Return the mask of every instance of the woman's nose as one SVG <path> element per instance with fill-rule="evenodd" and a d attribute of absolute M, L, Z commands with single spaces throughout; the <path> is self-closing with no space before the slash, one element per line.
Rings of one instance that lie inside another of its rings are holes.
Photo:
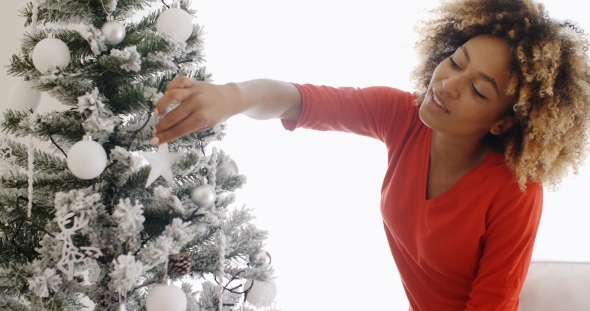
<path fill-rule="evenodd" d="M 455 99 L 459 97 L 459 92 L 458 90 L 456 78 L 450 78 L 446 79 L 442 79 L 442 88 L 443 92 L 447 93 L 451 98 Z"/>

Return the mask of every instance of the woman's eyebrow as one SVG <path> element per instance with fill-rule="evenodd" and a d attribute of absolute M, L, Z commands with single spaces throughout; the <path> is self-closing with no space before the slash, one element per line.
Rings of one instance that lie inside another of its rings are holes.
<path fill-rule="evenodd" d="M 464 46 L 460 46 L 460 48 L 463 52 L 468 62 L 470 62 L 470 58 L 469 54 L 467 50 Z"/>
<path fill-rule="evenodd" d="M 483 79 L 487 81 L 493 85 L 494 89 L 498 95 L 499 92 L 496 81 L 495 82 L 494 78 L 493 78 L 486 74 L 482 72 L 479 73 L 479 74 Z"/>

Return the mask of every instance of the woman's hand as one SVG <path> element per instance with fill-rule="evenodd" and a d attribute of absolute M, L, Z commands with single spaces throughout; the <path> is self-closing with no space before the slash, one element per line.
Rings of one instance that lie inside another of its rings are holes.
<path fill-rule="evenodd" d="M 179 77 L 170 82 L 164 95 L 158 102 L 154 112 L 156 116 L 161 115 L 171 105 L 176 103 L 180 104 L 164 116 L 154 129 L 154 137 L 150 140 L 150 144 L 157 145 L 177 139 L 185 135 L 195 132 L 201 132 L 211 128 L 225 121 L 230 117 L 240 112 L 238 108 L 238 88 L 236 84 L 216 85 L 209 83 L 195 80 L 185 77 Z"/>
<path fill-rule="evenodd" d="M 260 79 L 236 83 L 230 83 L 223 85 L 215 85 L 210 83 L 192 80 L 186 77 L 179 77 L 170 82 L 164 95 L 158 102 L 154 112 L 156 116 L 163 113 L 171 104 L 178 103 L 178 107 L 167 113 L 158 124 L 154 130 L 154 136 L 149 144 L 157 145 L 171 141 L 194 132 L 201 132 L 211 128 L 225 121 L 232 116 L 240 113 L 256 119 L 267 119 L 280 118 L 292 120 L 298 120 L 302 109 L 302 102 L 301 95 L 295 85 L 287 82 L 265 79 Z"/>

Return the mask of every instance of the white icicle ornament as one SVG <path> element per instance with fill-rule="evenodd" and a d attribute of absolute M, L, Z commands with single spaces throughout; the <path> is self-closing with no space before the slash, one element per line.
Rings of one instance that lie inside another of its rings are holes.
<path fill-rule="evenodd" d="M 185 311 L 187 307 L 187 298 L 185 293 L 178 287 L 174 285 L 158 284 L 150 290 L 146 298 L 146 307 L 147 311 Z"/>
<path fill-rule="evenodd" d="M 107 156 L 105 151 L 100 144 L 92 140 L 92 136 L 83 135 L 83 140 L 76 143 L 70 148 L 67 158 L 67 165 L 70 170 L 76 177 L 86 180 L 96 178 L 104 171 L 107 163 Z"/>
<path fill-rule="evenodd" d="M 36 69 L 42 73 L 55 70 L 57 67 L 64 68 L 70 63 L 70 51 L 67 45 L 59 39 L 55 38 L 53 34 L 49 33 L 47 37 L 37 43 L 32 52 L 32 60 Z"/>
<path fill-rule="evenodd" d="M 162 12 L 157 19 L 156 26 L 158 33 L 163 34 L 168 34 L 178 41 L 185 41 L 191 36 L 193 29 L 193 24 L 191 15 L 181 9 L 179 3 L 175 2 L 172 7 Z"/>
<path fill-rule="evenodd" d="M 277 288 L 273 280 L 270 280 L 266 282 L 254 281 L 254 284 L 252 285 L 253 280 L 249 280 L 244 284 L 244 289 L 247 290 L 250 288 L 250 290 L 247 294 L 246 301 L 258 308 L 270 306 L 274 300 L 276 295 Z"/>
<path fill-rule="evenodd" d="M 102 33 L 105 37 L 105 43 L 109 45 L 116 45 L 120 43 L 125 39 L 126 33 L 125 26 L 118 21 L 114 20 L 114 18 L 110 15 L 109 15 L 106 22 L 102 25 L 101 30 Z"/>
<path fill-rule="evenodd" d="M 31 81 L 21 80 L 13 85 L 8 92 L 6 108 L 19 111 L 26 112 L 28 113 L 29 106 L 33 111 L 37 111 L 41 104 L 41 92 L 35 89 L 35 83 Z"/>

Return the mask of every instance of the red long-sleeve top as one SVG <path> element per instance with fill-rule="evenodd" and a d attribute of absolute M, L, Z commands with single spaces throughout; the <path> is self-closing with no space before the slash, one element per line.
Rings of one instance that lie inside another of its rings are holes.
<path fill-rule="evenodd" d="M 292 131 L 298 127 L 349 132 L 379 139 L 386 144 L 388 155 L 388 167 L 382 187 L 381 211 L 386 235 L 412 311 L 431 311 L 488 310 L 517 311 L 519 295 L 529 266 L 542 208 L 542 185 L 535 183 L 528 184 L 524 193 L 520 190 L 504 161 L 503 155 L 490 151 L 481 163 L 467 173 L 453 186 L 440 196 L 426 200 L 426 188 L 432 130 L 424 125 L 419 118 L 413 94 L 387 87 L 353 88 L 333 88 L 332 87 L 307 85 L 297 85 L 303 99 L 303 109 L 298 122 L 283 120 L 284 127 Z"/>

